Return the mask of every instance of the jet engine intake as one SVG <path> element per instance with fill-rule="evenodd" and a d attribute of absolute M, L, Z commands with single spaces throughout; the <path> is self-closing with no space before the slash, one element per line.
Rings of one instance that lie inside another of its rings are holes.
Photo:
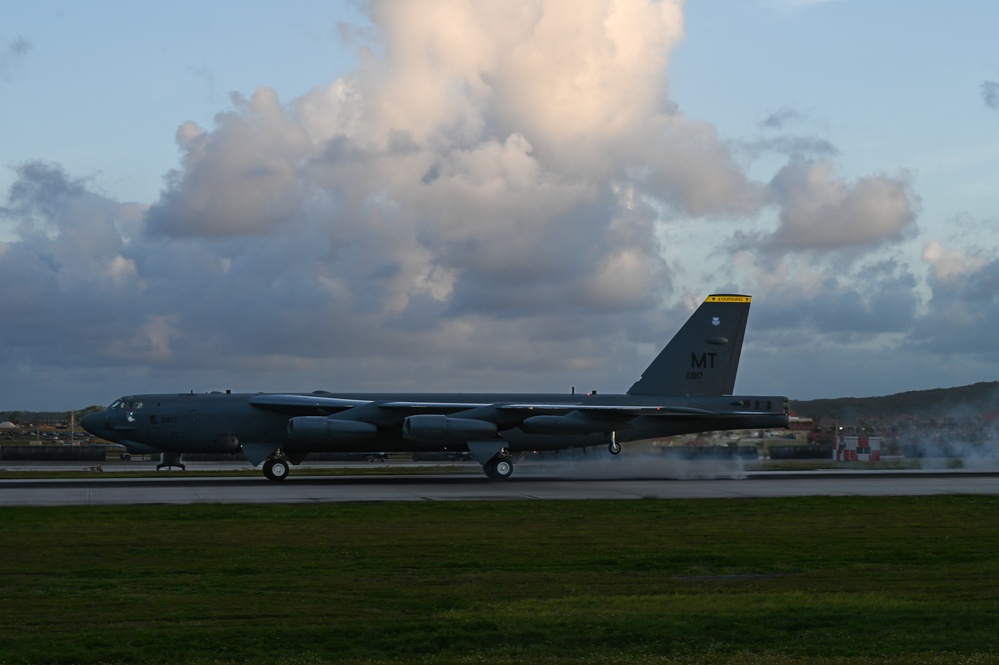
<path fill-rule="evenodd" d="M 287 427 L 288 439 L 306 442 L 348 442 L 361 441 L 374 438 L 377 434 L 377 427 L 373 424 L 367 422 L 352 420 L 333 419 L 320 416 L 302 416 L 289 419 Z"/>
<path fill-rule="evenodd" d="M 481 440 L 495 438 L 498 432 L 496 424 L 491 422 L 474 419 L 460 418 L 454 418 L 437 414 L 411 415 L 404 420 L 402 429 L 404 437 L 411 440 L 430 442 L 466 442 L 472 440 Z"/>

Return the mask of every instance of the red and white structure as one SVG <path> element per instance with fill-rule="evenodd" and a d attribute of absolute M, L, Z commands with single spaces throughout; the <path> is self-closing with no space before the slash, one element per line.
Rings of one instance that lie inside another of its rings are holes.
<path fill-rule="evenodd" d="M 851 461 L 879 461 L 881 457 L 881 437 L 855 436 L 839 436 L 835 450 L 835 460 L 844 462 Z"/>

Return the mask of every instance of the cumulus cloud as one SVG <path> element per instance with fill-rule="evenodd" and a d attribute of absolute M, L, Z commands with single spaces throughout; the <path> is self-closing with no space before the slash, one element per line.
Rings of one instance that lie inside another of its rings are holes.
<path fill-rule="evenodd" d="M 988 261 L 982 256 L 970 256 L 965 252 L 959 249 L 947 247 L 937 240 L 932 240 L 924 247 L 921 259 L 929 265 L 934 279 L 939 282 L 945 282 L 977 271 L 983 267 Z"/>
<path fill-rule="evenodd" d="M 10 272 L 29 265 L 41 293 L 49 294 L 46 315 L 73 300 L 109 318 L 84 348 L 99 362 L 191 371 L 209 367 L 236 372 L 309 372 L 320 388 L 397 387 L 411 378 L 421 387 L 523 387 L 523 371 L 545 372 L 561 388 L 577 370 L 611 374 L 624 388 L 643 367 L 633 342 L 661 334 L 671 271 L 663 259 L 656 227 L 663 207 L 699 216 L 758 210 L 765 200 L 764 187 L 747 179 L 711 126 L 678 115 L 669 99 L 664 73 L 672 50 L 684 36 L 680 2 L 525 3 L 517 8 L 470 0 L 438 4 L 374 2 L 369 7 L 381 41 L 362 54 L 359 70 L 288 101 L 264 85 L 248 96 L 233 95 L 231 109 L 217 115 L 212 128 L 186 122 L 175 133 L 182 161 L 167 177 L 163 193 L 136 224 L 135 209 L 105 199 L 51 164 L 22 168 L 8 205 L 21 234 L 0 259 Z M 71 249 L 75 208 L 104 215 L 83 218 L 96 235 Z M 102 268 L 75 281 L 66 267 L 70 261 Z"/>
<path fill-rule="evenodd" d="M 146 215 L 148 238 L 177 244 L 209 240 L 208 251 L 239 247 L 221 280 L 234 280 L 251 256 L 270 266 L 288 266 L 280 275 L 308 309 L 284 320 L 285 332 L 257 333 L 273 344 L 294 340 L 298 355 L 348 354 L 383 334 L 394 348 L 409 347 L 390 336 L 396 331 L 422 331 L 452 349 L 461 348 L 448 334 L 493 339 L 505 325 L 518 323 L 542 339 L 574 338 L 592 352 L 592 338 L 617 338 L 606 313 L 630 314 L 632 330 L 653 327 L 671 272 L 661 256 L 656 228 L 661 206 L 699 216 L 756 211 L 767 201 L 764 187 L 747 179 L 711 126 L 679 116 L 668 99 L 664 73 L 670 52 L 684 35 L 680 2 L 526 3 L 516 9 L 469 1 L 435 4 L 374 2 L 370 9 L 383 43 L 367 52 L 358 71 L 286 103 L 262 86 L 248 98 L 233 96 L 233 110 L 217 115 L 214 129 L 186 123 L 176 132 L 183 163 L 167 177 L 167 189 Z M 334 330 L 337 352 L 321 342 L 308 343 L 314 329 Z M 254 280 L 261 293 L 275 290 Z"/>
<path fill-rule="evenodd" d="M 800 156 L 792 156 L 788 163 L 772 180 L 771 187 L 781 206 L 779 227 L 767 240 L 775 248 L 798 250 L 833 250 L 874 246 L 900 237 L 913 227 L 918 213 L 919 200 L 912 190 L 910 174 L 902 173 L 894 177 L 881 175 L 863 177 L 851 183 L 835 175 L 833 166 L 829 162 L 808 160 Z"/>
<path fill-rule="evenodd" d="M 841 178 L 828 160 L 836 148 L 818 137 L 769 135 L 754 150 L 793 155 L 770 183 L 754 181 L 712 125 L 684 116 L 670 99 L 666 73 L 671 53 L 684 37 L 680 0 L 550 1 L 512 4 L 473 0 L 432 3 L 375 0 L 367 5 L 376 29 L 360 55 L 358 70 L 286 101 L 264 84 L 248 95 L 235 94 L 210 128 L 186 121 L 175 134 L 181 162 L 166 177 L 162 196 L 148 207 L 117 203 L 55 165 L 39 162 L 20 165 L 3 209 L 16 237 L 0 246 L 0 308 L 13 313 L 0 328 L 0 356 L 8 370 L 20 362 L 137 372 L 135 390 L 200 388 L 269 389 L 566 389 L 582 375 L 601 382 L 584 387 L 623 391 L 704 294 L 673 284 L 679 268 L 666 262 L 663 243 L 674 241 L 664 220 L 683 219 L 702 226 L 778 214 L 778 228 L 746 235 L 724 284 L 715 274 L 713 286 L 739 291 L 757 287 L 771 300 L 797 306 L 753 315 L 756 322 L 796 320 L 842 338 L 896 334 L 914 318 L 913 278 L 903 265 L 870 259 L 851 267 L 868 269 L 866 291 L 809 266 L 815 253 L 851 249 L 859 256 L 912 230 L 919 204 L 907 174 Z M 784 131 L 802 117 L 786 110 L 765 121 L 766 131 Z M 767 248 L 767 267 L 739 256 Z M 804 289 L 781 300 L 787 284 Z M 71 327 L 49 324 L 71 315 Z M 726 234 L 714 233 L 714 253 Z M 774 325 L 772 341 L 787 331 Z"/>
<path fill-rule="evenodd" d="M 119 309 L 120 301 L 141 295 L 141 283 L 125 239 L 141 220 L 142 208 L 131 204 L 121 204 L 89 191 L 86 180 L 71 178 L 57 166 L 37 161 L 16 166 L 17 179 L 8 193 L 7 204 L 0 209 L 0 216 L 12 222 L 19 239 L 8 244 L 0 259 L 0 298 L 5 314 L 5 325 L 0 328 L 0 347 L 11 349 L 36 349 L 51 362 L 89 363 L 107 351 L 106 345 L 120 325 L 119 333 L 134 324 L 133 308 Z"/>
<path fill-rule="evenodd" d="M 978 363 L 999 363 L 999 352 L 995 344 L 995 331 L 999 325 L 999 259 L 982 253 L 970 254 L 962 250 L 946 246 L 937 241 L 932 241 L 925 246 L 922 257 L 929 267 L 932 295 L 927 304 L 927 313 L 914 332 L 913 337 L 923 349 L 949 357 L 968 356 Z"/>
<path fill-rule="evenodd" d="M 831 345 L 861 345 L 878 342 L 886 334 L 903 333 L 911 328 L 918 315 L 920 300 L 916 289 L 918 278 L 908 265 L 894 258 L 865 260 L 849 264 L 836 262 L 833 268 L 809 255 L 791 255 L 773 258 L 765 267 L 753 258 L 749 263 L 759 272 L 747 280 L 754 284 L 754 314 L 755 326 L 766 332 L 762 337 L 779 349 L 816 349 Z"/>
<path fill-rule="evenodd" d="M 865 395 L 969 383 L 968 376 L 986 379 L 999 361 L 993 333 L 999 325 L 999 262 L 992 251 L 962 249 L 934 240 L 925 243 L 921 256 L 927 275 L 897 257 L 842 261 L 838 254 L 783 254 L 765 263 L 758 257 L 741 252 L 736 257 L 757 272 L 747 281 L 754 285 L 754 323 L 757 333 L 746 342 L 753 351 L 744 355 L 745 371 L 774 372 L 780 377 L 771 389 L 782 390 L 781 381 L 803 370 L 815 379 L 813 390 L 826 395 Z"/>

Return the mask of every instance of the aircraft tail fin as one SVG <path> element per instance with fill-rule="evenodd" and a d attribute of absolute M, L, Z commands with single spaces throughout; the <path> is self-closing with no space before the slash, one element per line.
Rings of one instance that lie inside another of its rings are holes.
<path fill-rule="evenodd" d="M 711 396 L 729 395 L 733 393 L 752 296 L 717 294 L 708 296 L 644 372 L 641 377 L 628 391 L 628 395 L 666 395 Z"/>

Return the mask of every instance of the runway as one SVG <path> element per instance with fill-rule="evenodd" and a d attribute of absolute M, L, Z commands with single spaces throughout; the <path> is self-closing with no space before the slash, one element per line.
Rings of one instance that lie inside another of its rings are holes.
<path fill-rule="evenodd" d="M 65 480 L 0 480 L 0 506 L 79 506 L 216 503 L 311 503 L 344 502 L 530 500 L 739 498 L 813 496 L 884 496 L 958 494 L 999 495 L 999 474 L 992 472 L 781 472 L 747 473 L 744 477 L 716 479 L 665 479 L 639 478 L 624 479 L 566 478 L 531 475 L 493 482 L 474 471 L 470 473 L 373 476 L 318 476 L 298 475 L 277 483 L 261 478 L 186 477 L 178 474 L 163 478 L 137 479 L 107 477 Z"/>

